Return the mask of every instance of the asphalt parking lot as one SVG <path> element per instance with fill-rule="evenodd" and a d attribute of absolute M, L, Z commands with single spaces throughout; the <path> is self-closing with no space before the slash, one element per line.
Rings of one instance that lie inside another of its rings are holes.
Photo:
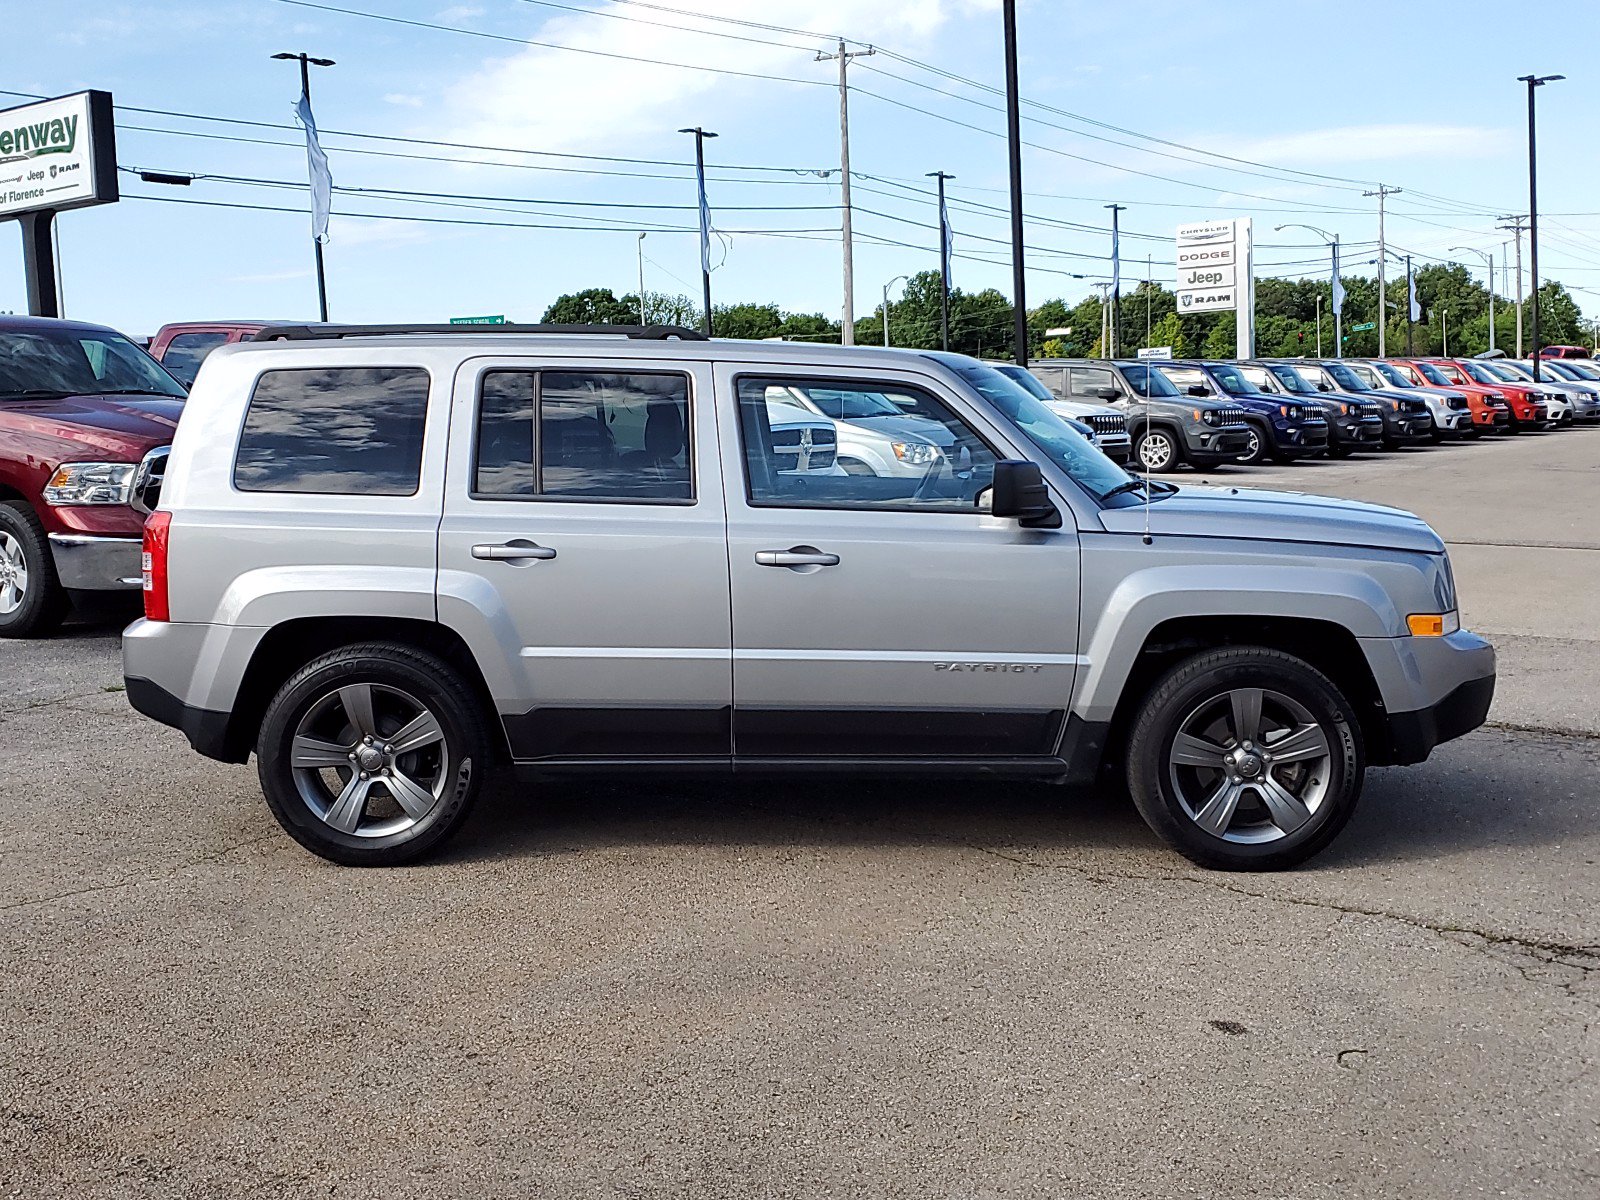
<path fill-rule="evenodd" d="M 277 831 L 249 768 L 212 764 L 125 707 L 114 626 L 80 627 L 46 642 L 0 645 L 0 1194 L 26 1196 L 1218 1196 L 1594 1196 L 1600 1189 L 1600 573 L 1600 429 L 1405 452 L 1397 460 L 1325 463 L 1206 476 L 1225 485 L 1285 486 L 1398 504 L 1423 513 L 1452 544 L 1466 619 L 1501 648 L 1501 691 L 1489 727 L 1442 749 L 1423 767 L 1374 771 L 1360 810 L 1336 846 L 1301 870 L 1267 877 L 1208 874 L 1161 849 L 1122 803 L 1038 786 L 818 781 L 496 789 L 443 860 L 399 871 L 351 871 L 313 859 Z"/>

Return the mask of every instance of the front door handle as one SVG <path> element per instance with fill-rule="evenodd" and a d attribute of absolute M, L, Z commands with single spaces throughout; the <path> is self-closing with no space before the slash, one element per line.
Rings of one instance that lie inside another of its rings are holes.
<path fill-rule="evenodd" d="M 514 562 L 530 560 L 550 560 L 557 556 L 556 550 L 519 539 L 503 544 L 478 544 L 471 548 L 472 558 L 481 560 Z"/>
<path fill-rule="evenodd" d="M 758 565 L 779 567 L 828 566 L 837 566 L 840 562 L 839 555 L 820 551 L 810 546 L 799 546 L 783 551 L 757 551 L 754 558 Z"/>

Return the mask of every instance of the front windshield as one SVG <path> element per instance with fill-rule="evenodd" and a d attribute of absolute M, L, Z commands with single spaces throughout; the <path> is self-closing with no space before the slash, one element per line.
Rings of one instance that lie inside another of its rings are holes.
<path fill-rule="evenodd" d="M 1153 398 L 1176 397 L 1180 393 L 1165 374 L 1148 365 L 1130 366 L 1118 368 L 1122 378 L 1136 394 Z"/>
<path fill-rule="evenodd" d="M 118 333 L 64 325 L 0 331 L 0 399 L 36 396 L 127 394 L 151 394 L 181 398 L 186 395 L 182 385 L 132 342 Z"/>
<path fill-rule="evenodd" d="M 938 360 L 951 369 L 982 396 L 1047 458 L 1098 499 L 1104 499 L 1113 491 L 1130 483 L 1131 477 L 1021 385 L 992 366 L 957 355 L 939 355 Z"/>
<path fill-rule="evenodd" d="M 1012 364 L 1008 365 L 994 364 L 994 369 L 1009 379 L 1014 381 L 1031 395 L 1042 401 L 1049 402 L 1055 401 L 1056 398 L 1043 383 L 1026 368 Z"/>
<path fill-rule="evenodd" d="M 1287 392 L 1294 394 L 1314 394 L 1317 390 L 1295 367 L 1284 365 L 1274 365 L 1270 369 L 1273 376 L 1283 388 Z"/>
<path fill-rule="evenodd" d="M 1348 366 L 1341 363 L 1329 363 L 1324 366 L 1324 370 L 1337 382 L 1341 389 L 1352 392 L 1364 392 L 1375 390 L 1370 386 Z"/>
<path fill-rule="evenodd" d="M 1210 366 L 1210 372 L 1220 385 L 1229 395 L 1240 396 L 1255 396 L 1261 394 L 1258 388 L 1235 365 L 1227 363 L 1215 363 Z"/>
<path fill-rule="evenodd" d="M 1573 371 L 1579 377 L 1589 381 L 1600 380 L 1600 370 L 1588 362 L 1578 361 L 1568 361 L 1566 364 L 1569 370 Z"/>
<path fill-rule="evenodd" d="M 1460 364 L 1460 368 L 1475 382 L 1491 385 L 1507 381 L 1492 373 L 1479 363 L 1473 362 Z"/>
<path fill-rule="evenodd" d="M 1483 368 L 1501 381 L 1517 383 L 1526 381 L 1525 377 L 1509 366 L 1498 363 L 1486 363 Z"/>
<path fill-rule="evenodd" d="M 1375 361 L 1372 365 L 1384 379 L 1396 387 L 1404 389 L 1410 389 L 1418 386 L 1399 368 L 1391 363 L 1383 361 Z"/>
<path fill-rule="evenodd" d="M 1442 386 L 1449 386 L 1452 382 L 1440 369 L 1433 364 L 1425 362 L 1419 362 L 1416 369 L 1429 383 Z"/>

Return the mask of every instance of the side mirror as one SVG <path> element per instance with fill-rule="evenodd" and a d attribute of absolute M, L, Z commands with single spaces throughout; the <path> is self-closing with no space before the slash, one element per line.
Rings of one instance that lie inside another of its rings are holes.
<path fill-rule="evenodd" d="M 1333 390 L 1331 386 L 1325 382 L 1322 382 L 1317 385 L 1320 392 L 1330 392 Z"/>
<path fill-rule="evenodd" d="M 1058 528 L 1061 524 L 1060 515 L 1051 501 L 1038 464 L 1028 460 L 1002 460 L 995 463 L 989 510 L 992 516 L 1015 519 L 1024 527 Z"/>
<path fill-rule="evenodd" d="M 1119 395 L 1118 391 L 1115 387 L 1102 385 L 1093 389 L 1093 395 L 1100 400 L 1108 401 L 1112 401 L 1117 399 Z"/>
<path fill-rule="evenodd" d="M 1192 384 L 1187 387 L 1186 391 L 1189 396 L 1198 397 L 1204 397 L 1211 394 L 1207 386 L 1203 384 Z"/>

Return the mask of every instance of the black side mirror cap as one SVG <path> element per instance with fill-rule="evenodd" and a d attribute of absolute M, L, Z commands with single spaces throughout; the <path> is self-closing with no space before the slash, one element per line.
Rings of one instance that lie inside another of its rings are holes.
<path fill-rule="evenodd" d="M 992 487 L 990 512 L 992 516 L 1016 519 L 1024 528 L 1059 528 L 1061 524 L 1060 514 L 1052 502 L 1039 465 L 1029 460 L 1001 460 L 995 463 Z"/>
<path fill-rule="evenodd" d="M 1102 400 L 1109 401 L 1117 399 L 1119 395 L 1118 390 L 1113 386 L 1107 386 L 1103 385 L 1095 388 L 1093 393 L 1095 397 Z"/>
<path fill-rule="evenodd" d="M 1190 384 L 1186 390 L 1188 395 L 1196 397 L 1204 397 L 1210 395 L 1209 389 L 1203 384 Z"/>

